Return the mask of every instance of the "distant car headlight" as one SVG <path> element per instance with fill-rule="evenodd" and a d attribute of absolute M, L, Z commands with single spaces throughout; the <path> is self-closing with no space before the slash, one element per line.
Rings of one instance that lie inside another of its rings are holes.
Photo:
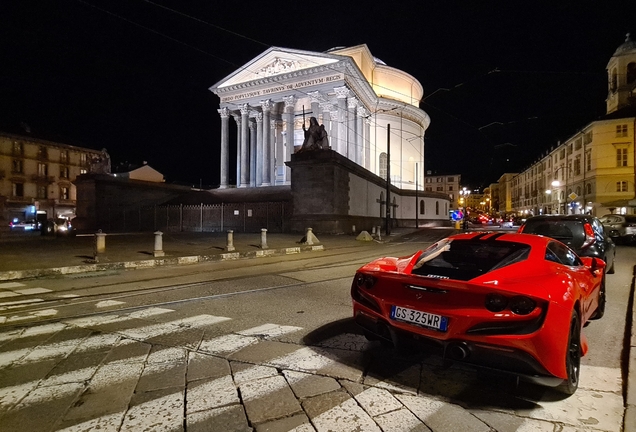
<path fill-rule="evenodd" d="M 485 305 L 486 309 L 492 312 L 500 312 L 507 308 L 508 302 L 507 298 L 504 296 L 499 294 L 491 293 L 486 296 Z"/>
<path fill-rule="evenodd" d="M 534 310 L 536 306 L 536 302 L 530 298 L 523 296 L 515 296 L 510 301 L 510 309 L 514 314 L 521 315 L 528 315 Z"/>
<path fill-rule="evenodd" d="M 375 285 L 376 280 L 373 276 L 362 274 L 358 274 L 356 277 L 356 284 L 359 288 L 363 288 L 370 289 Z"/>

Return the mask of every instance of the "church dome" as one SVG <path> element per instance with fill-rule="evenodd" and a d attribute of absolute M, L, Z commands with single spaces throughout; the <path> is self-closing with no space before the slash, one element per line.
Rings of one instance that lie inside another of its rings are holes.
<path fill-rule="evenodd" d="M 632 40 L 631 41 L 630 33 L 627 33 L 625 42 L 620 46 L 618 47 L 613 56 L 615 56 L 614 57 L 623 55 L 636 53 L 636 42 Z"/>

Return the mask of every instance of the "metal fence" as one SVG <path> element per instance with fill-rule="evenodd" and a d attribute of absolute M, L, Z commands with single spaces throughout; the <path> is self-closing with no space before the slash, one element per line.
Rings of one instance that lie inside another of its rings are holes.
<path fill-rule="evenodd" d="M 230 230 L 237 232 L 259 232 L 263 227 L 272 232 L 285 232 L 288 228 L 285 221 L 291 217 L 292 211 L 292 204 L 288 202 L 259 202 L 255 203 L 227 203 L 208 205 L 170 205 L 121 209 L 117 208 L 108 208 L 99 223 L 101 229 L 114 232 L 151 231 L 161 230 L 168 232 L 218 232 Z"/>

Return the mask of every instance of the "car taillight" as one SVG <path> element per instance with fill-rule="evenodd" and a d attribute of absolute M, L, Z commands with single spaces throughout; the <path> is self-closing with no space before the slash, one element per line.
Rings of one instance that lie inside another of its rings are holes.
<path fill-rule="evenodd" d="M 507 299 L 503 295 L 491 293 L 486 296 L 485 305 L 486 309 L 492 312 L 499 312 L 503 311 L 506 307 L 508 303 Z"/>
<path fill-rule="evenodd" d="M 494 313 L 498 313 L 508 309 L 513 313 L 517 315 L 527 315 L 534 311 L 537 304 L 534 299 L 524 296 L 515 296 L 510 299 L 503 295 L 496 293 L 491 293 L 485 296 L 485 305 L 486 309 Z"/>
<path fill-rule="evenodd" d="M 355 279 L 356 285 L 357 287 L 362 288 L 371 289 L 375 284 L 376 280 L 373 276 L 367 275 L 361 273 L 356 276 L 356 281 Z"/>
<path fill-rule="evenodd" d="M 583 245 L 582 243 L 581 249 L 587 248 L 588 247 L 595 242 L 595 237 L 594 232 L 590 224 L 585 222 L 584 227 L 585 239 Z"/>
<path fill-rule="evenodd" d="M 529 314 L 533 311 L 536 306 L 536 302 L 530 298 L 523 296 L 516 296 L 511 299 L 510 304 L 510 309 L 514 314 L 521 315 L 525 315 Z"/>

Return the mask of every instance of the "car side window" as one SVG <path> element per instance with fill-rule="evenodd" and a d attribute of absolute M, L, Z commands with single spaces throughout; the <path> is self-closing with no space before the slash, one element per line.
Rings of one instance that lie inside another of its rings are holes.
<path fill-rule="evenodd" d="M 582 266 L 583 264 L 577 255 L 569 248 L 563 244 L 559 242 L 550 242 L 546 248 L 546 252 L 545 259 L 551 261 L 562 264 L 568 266 Z"/>
<path fill-rule="evenodd" d="M 592 226 L 594 231 L 595 231 L 595 235 L 597 239 L 597 241 L 603 241 L 603 240 L 605 236 L 604 228 L 602 224 L 598 219 L 594 219 L 592 222 Z"/>

